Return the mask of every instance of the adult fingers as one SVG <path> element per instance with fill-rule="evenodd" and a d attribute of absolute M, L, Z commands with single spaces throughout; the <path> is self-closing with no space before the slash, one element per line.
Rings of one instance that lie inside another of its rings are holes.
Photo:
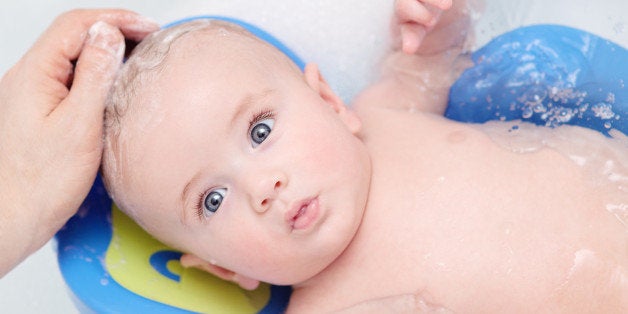
<path fill-rule="evenodd" d="M 105 99 L 113 81 L 116 73 L 121 64 L 125 49 L 124 36 L 117 28 L 104 22 L 96 22 L 89 30 L 85 44 L 77 61 L 72 87 L 68 95 L 50 115 L 51 119 L 56 116 L 71 117 L 75 126 L 97 127 L 93 124 L 102 124 L 102 116 L 104 109 Z"/>
<path fill-rule="evenodd" d="M 50 55 L 52 52 L 65 59 L 72 60 L 77 58 L 80 52 L 88 30 L 96 22 L 101 21 L 116 27 L 120 29 L 127 38 L 138 41 L 142 39 L 148 34 L 159 29 L 159 26 L 151 20 L 131 11 L 118 9 L 87 10 L 79 9 L 67 12 L 59 16 L 45 32 L 36 43 L 31 50 L 34 54 Z"/>
<path fill-rule="evenodd" d="M 101 21 L 120 29 L 122 33 L 130 39 L 139 40 L 159 28 L 157 24 L 131 11 L 115 9 L 107 9 L 105 10 L 73 10 L 59 16 L 43 34 L 26 54 L 21 63 L 25 76 L 30 78 L 30 85 L 24 87 L 31 92 L 39 94 L 43 108 L 41 108 L 43 114 L 47 114 L 52 111 L 61 100 L 66 96 L 68 91 L 66 87 L 73 72 L 73 61 L 77 59 L 80 54 L 86 39 L 88 30 L 94 23 Z"/>

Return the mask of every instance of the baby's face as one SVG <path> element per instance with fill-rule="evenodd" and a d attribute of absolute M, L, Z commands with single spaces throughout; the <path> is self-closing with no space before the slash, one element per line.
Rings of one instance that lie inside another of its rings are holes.
<path fill-rule="evenodd" d="M 163 70 L 153 82 L 139 91 L 137 105 L 152 109 L 136 113 L 125 122 L 129 130 L 125 140 L 129 163 L 123 169 L 123 201 L 131 205 L 140 224 L 159 239 L 225 268 L 259 280 L 279 284 L 294 284 L 304 281 L 321 271 L 339 256 L 353 237 L 361 220 L 370 181 L 370 162 L 364 145 L 348 128 L 334 108 L 306 83 L 299 71 L 278 63 L 284 61 L 266 47 L 246 41 L 226 39 L 220 43 L 194 35 L 181 38 L 173 48 Z"/>

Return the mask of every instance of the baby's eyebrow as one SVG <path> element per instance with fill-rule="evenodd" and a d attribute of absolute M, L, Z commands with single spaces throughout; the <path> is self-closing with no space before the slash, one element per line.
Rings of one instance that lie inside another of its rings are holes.
<path fill-rule="evenodd" d="M 271 94 L 276 91 L 272 89 L 266 89 L 258 93 L 247 93 L 241 100 L 237 102 L 234 112 L 232 116 L 230 125 L 234 125 L 237 120 L 242 116 L 251 105 L 261 102 Z"/>

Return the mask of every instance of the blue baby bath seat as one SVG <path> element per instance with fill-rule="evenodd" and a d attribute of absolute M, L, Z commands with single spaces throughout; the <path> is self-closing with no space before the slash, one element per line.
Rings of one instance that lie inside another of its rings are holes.
<path fill-rule="evenodd" d="M 520 120 L 553 127 L 562 124 L 571 124 L 595 129 L 606 135 L 613 128 L 628 134 L 628 92 L 625 87 L 628 74 L 628 52 L 623 48 L 594 35 L 571 28 L 553 25 L 541 25 L 518 29 L 500 36 L 472 55 L 475 66 L 465 71 L 452 87 L 446 116 L 454 120 L 477 123 L 493 120 Z M 92 190 L 78 212 L 57 235 L 59 266 L 81 312 L 115 313 L 180 313 L 199 312 L 282 313 L 290 296 L 290 287 L 263 285 L 254 292 L 245 291 L 233 284 L 221 281 L 206 273 L 193 269 L 183 269 L 177 261 L 181 254 L 154 240 L 115 207 L 103 187 L 101 179 L 97 178 Z M 304 64 L 298 57 L 273 37 L 252 25 L 228 18 L 221 18 L 240 24 L 281 49 L 303 69 Z M 170 25 L 190 20 L 186 19 Z"/>
<path fill-rule="evenodd" d="M 628 90 L 625 86 L 628 79 L 628 53 L 626 49 L 595 35 L 576 29 L 555 25 L 538 25 L 518 29 L 499 36 L 471 55 L 475 66 L 465 71 L 451 88 L 448 108 L 445 115 L 453 120 L 480 123 L 492 120 L 520 120 L 552 127 L 567 124 L 591 128 L 607 135 L 611 128 L 617 129 L 628 135 Z"/>

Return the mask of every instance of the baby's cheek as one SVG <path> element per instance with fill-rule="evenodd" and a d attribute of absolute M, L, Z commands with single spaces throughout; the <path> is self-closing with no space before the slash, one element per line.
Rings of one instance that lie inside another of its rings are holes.
<path fill-rule="evenodd" d="M 347 156 L 343 147 L 339 144 L 337 139 L 329 137 L 325 138 L 317 137 L 309 139 L 308 144 L 310 148 L 308 153 L 303 157 L 304 163 L 310 173 L 314 173 L 321 172 L 326 174 L 324 175 L 330 175 L 332 171 L 337 171 L 342 165 Z"/>
<path fill-rule="evenodd" d="M 276 241 L 269 241 L 269 239 L 263 236 L 263 231 L 259 230 L 257 234 L 248 234 L 247 238 L 238 237 L 236 240 L 237 244 L 230 245 L 227 251 L 231 261 L 231 265 L 235 271 L 243 274 L 249 277 L 265 281 L 272 281 L 276 279 L 277 274 L 282 273 L 282 270 L 288 269 L 286 265 L 281 264 L 283 253 L 281 247 L 275 247 Z"/>

